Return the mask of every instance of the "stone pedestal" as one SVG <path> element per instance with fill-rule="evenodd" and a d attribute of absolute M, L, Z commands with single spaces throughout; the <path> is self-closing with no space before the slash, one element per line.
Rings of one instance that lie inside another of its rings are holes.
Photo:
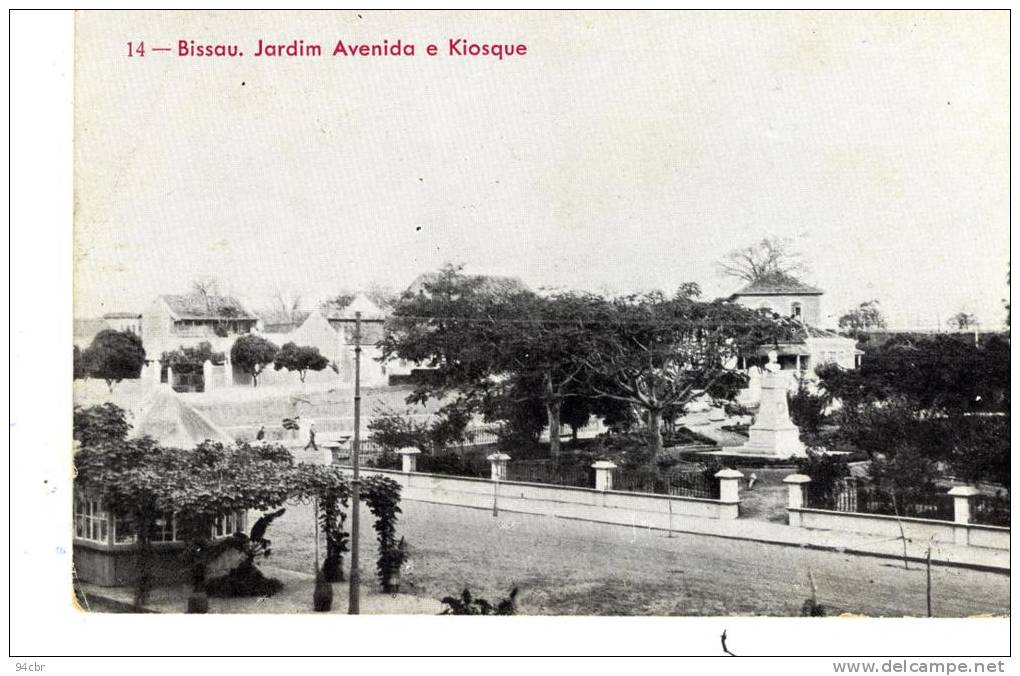
<path fill-rule="evenodd" d="M 416 472 L 417 470 L 416 466 L 417 456 L 420 452 L 419 449 L 412 447 L 402 447 L 395 452 L 401 456 L 402 466 L 402 472 L 407 473 Z"/>
<path fill-rule="evenodd" d="M 788 374 L 783 372 L 776 361 L 776 352 L 769 352 L 769 362 L 762 377 L 760 404 L 756 420 L 749 430 L 749 442 L 742 446 L 729 450 L 735 454 L 772 458 L 807 457 L 806 450 L 799 438 L 799 430 L 792 422 L 789 416 L 787 400 L 788 384 Z"/>
<path fill-rule="evenodd" d="M 971 521 L 972 515 L 972 500 L 980 493 L 974 486 L 957 486 L 948 491 L 949 495 L 953 496 L 954 502 L 954 540 L 956 544 L 969 545 L 969 534 L 967 526 Z"/>
<path fill-rule="evenodd" d="M 608 491 L 612 490 L 612 482 L 613 472 L 617 467 L 614 463 L 607 461 L 597 461 L 590 466 L 595 469 L 595 486 L 596 490 L 604 491 Z"/>
<path fill-rule="evenodd" d="M 794 474 L 786 477 L 783 481 L 788 487 L 788 525 L 795 527 L 800 527 L 801 523 L 801 516 L 798 510 L 804 507 L 807 503 L 807 484 L 811 482 L 811 478 L 806 475 L 800 474 Z"/>
<path fill-rule="evenodd" d="M 506 480 L 506 472 L 507 462 L 511 459 L 509 455 L 502 453 L 495 453 L 486 457 L 491 462 L 491 480 L 496 481 L 501 481 Z"/>

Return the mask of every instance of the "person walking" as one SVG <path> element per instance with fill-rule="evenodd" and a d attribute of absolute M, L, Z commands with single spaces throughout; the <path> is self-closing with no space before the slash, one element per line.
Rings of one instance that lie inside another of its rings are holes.
<path fill-rule="evenodd" d="M 314 421 L 308 421 L 309 440 L 303 450 L 307 450 L 310 448 L 316 451 L 320 450 L 319 449 L 316 443 L 316 429 Z"/>
<path fill-rule="evenodd" d="M 256 440 L 261 441 L 265 440 L 266 433 L 264 425 L 259 427 L 259 429 L 256 435 Z"/>

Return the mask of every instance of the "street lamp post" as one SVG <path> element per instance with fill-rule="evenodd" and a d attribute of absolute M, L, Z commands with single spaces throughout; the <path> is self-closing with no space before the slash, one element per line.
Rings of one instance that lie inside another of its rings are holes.
<path fill-rule="evenodd" d="M 360 452 L 360 408 L 361 404 L 360 381 L 361 326 L 361 312 L 355 312 L 355 362 L 354 425 L 352 451 L 352 483 L 351 560 L 348 614 L 360 614 L 360 609 L 359 530 L 360 476 L 359 472 Z"/>

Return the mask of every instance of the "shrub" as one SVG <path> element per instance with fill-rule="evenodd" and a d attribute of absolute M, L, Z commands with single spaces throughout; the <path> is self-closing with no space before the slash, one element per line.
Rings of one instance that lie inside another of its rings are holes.
<path fill-rule="evenodd" d="M 332 609 L 333 597 L 333 588 L 331 584 L 327 582 L 323 575 L 317 575 L 313 594 L 313 609 L 317 612 L 327 612 Z"/>
<path fill-rule="evenodd" d="M 445 615 L 500 615 L 507 616 L 516 614 L 516 599 L 519 590 L 515 586 L 508 596 L 495 605 L 484 599 L 473 597 L 467 587 L 462 591 L 459 597 L 448 596 L 441 599 L 441 603 L 447 606 L 440 614 Z"/>
<path fill-rule="evenodd" d="M 277 579 L 266 577 L 252 561 L 244 560 L 225 575 L 206 581 L 204 589 L 208 596 L 229 598 L 240 597 L 253 597 L 272 596 L 283 588 L 283 583 Z"/>

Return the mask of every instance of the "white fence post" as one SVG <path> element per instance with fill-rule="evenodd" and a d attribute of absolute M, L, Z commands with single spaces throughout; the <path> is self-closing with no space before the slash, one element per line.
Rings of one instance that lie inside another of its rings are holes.
<path fill-rule="evenodd" d="M 402 466 L 402 471 L 405 473 L 417 472 L 417 456 L 421 451 L 419 449 L 412 447 L 402 447 L 395 452 L 401 456 Z"/>
<path fill-rule="evenodd" d="M 595 486 L 596 490 L 604 491 L 608 491 L 612 490 L 613 478 L 613 471 L 618 467 L 610 461 L 597 461 L 590 466 L 595 469 Z"/>
<path fill-rule="evenodd" d="M 973 498 L 979 494 L 977 488 L 970 486 L 958 486 L 949 490 L 948 494 L 953 496 L 954 506 L 954 543 L 967 546 L 969 542 L 968 526 L 971 522 L 973 510 Z"/>
<path fill-rule="evenodd" d="M 720 481 L 720 502 L 723 503 L 723 508 L 720 512 L 720 519 L 736 519 L 739 515 L 739 481 L 744 475 L 739 471 L 732 469 L 722 469 L 714 475 Z"/>
<path fill-rule="evenodd" d="M 782 481 L 788 485 L 788 525 L 795 527 L 800 527 L 801 523 L 801 516 L 798 510 L 804 507 L 807 501 L 806 499 L 807 485 L 812 480 L 809 476 L 802 474 L 794 474 L 787 477 Z"/>
<path fill-rule="evenodd" d="M 509 455 L 497 452 L 486 457 L 491 462 L 491 480 L 496 481 L 501 481 L 506 480 L 506 471 L 507 463 L 511 458 Z"/>

